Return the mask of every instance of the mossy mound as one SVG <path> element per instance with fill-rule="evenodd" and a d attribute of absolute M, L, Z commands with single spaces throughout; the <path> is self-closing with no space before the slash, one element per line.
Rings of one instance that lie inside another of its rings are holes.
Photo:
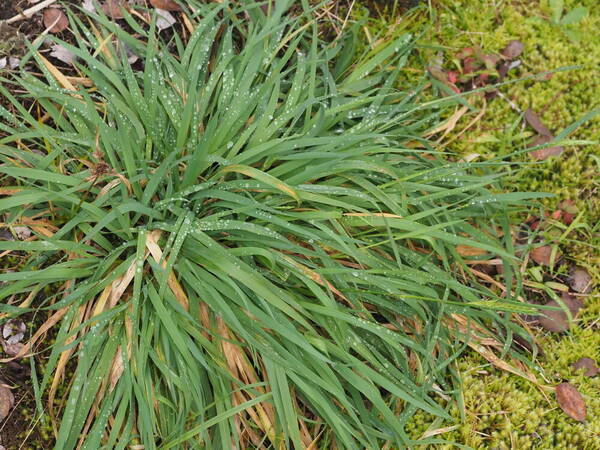
<path fill-rule="evenodd" d="M 495 368 L 474 351 L 459 360 L 457 369 L 462 373 L 464 416 L 456 406 L 451 413 L 459 425 L 447 432 L 441 433 L 439 437 L 475 448 L 514 449 L 562 449 L 593 450 L 598 449 L 598 437 L 600 433 L 600 417 L 596 414 L 600 409 L 600 376 L 586 377 L 583 372 L 572 367 L 573 362 L 585 357 L 600 360 L 600 335 L 594 327 L 600 310 L 596 304 L 596 308 L 588 308 L 570 335 L 545 335 L 539 337 L 540 344 L 546 351 L 546 356 L 538 361 L 546 378 L 538 377 L 544 389 L 522 378 Z M 580 423 L 570 418 L 558 407 L 555 395 L 551 387 L 566 381 L 575 386 L 583 396 L 587 409 L 587 422 Z M 419 413 L 406 429 L 415 439 L 436 428 L 432 426 L 433 418 L 424 413 Z M 438 448 L 455 448 L 452 443 Z"/>
<path fill-rule="evenodd" d="M 565 1 L 563 16 L 578 6 L 586 6 L 590 14 L 571 26 L 560 26 L 552 21 L 552 11 L 547 1 L 504 1 L 497 9 L 490 1 L 444 0 L 421 8 L 419 21 L 415 21 L 412 28 L 417 36 L 428 27 L 419 40 L 419 49 L 402 73 L 409 86 L 426 75 L 428 65 L 441 56 L 445 70 L 457 70 L 457 54 L 462 48 L 478 46 L 485 54 L 498 53 L 512 40 L 520 40 L 524 45 L 519 67 L 509 72 L 508 79 L 531 78 L 500 87 L 502 96 L 486 100 L 481 96 L 471 96 L 470 103 L 480 110 L 464 114 L 453 129 L 439 142 L 452 158 L 477 154 L 478 159 L 505 156 L 521 150 L 518 156 L 510 156 L 513 170 L 506 186 L 517 191 L 538 191 L 556 194 L 542 201 L 550 212 L 564 200 L 573 200 L 580 214 L 576 229 L 564 237 L 547 233 L 545 238 L 558 240 L 566 262 L 585 266 L 592 275 L 597 287 L 600 282 L 600 238 L 597 227 L 600 217 L 600 144 L 567 146 L 561 155 L 537 162 L 526 151 L 535 132 L 523 123 L 522 113 L 529 108 L 536 112 L 547 127 L 555 135 L 600 106 L 600 40 L 592 38 L 600 27 L 600 8 L 595 0 Z M 443 439 L 477 448 L 598 449 L 600 432 L 600 376 L 589 378 L 571 368 L 571 364 L 583 356 L 600 361 L 600 336 L 597 319 L 600 314 L 600 296 L 597 288 L 585 301 L 585 307 L 572 330 L 567 334 L 542 334 L 537 338 L 546 354 L 539 363 L 544 372 L 546 389 L 542 390 L 530 382 L 495 368 L 474 352 L 459 359 L 458 370 L 463 374 L 464 418 L 457 407 L 452 412 L 459 425 L 439 435 Z M 566 380 L 576 386 L 587 402 L 588 422 L 579 423 L 569 417 L 558 407 L 552 387 Z M 367 45 L 392 32 L 404 19 L 383 12 L 382 16 L 365 21 Z M 600 141 L 600 115 L 583 124 L 567 138 L 573 140 Z M 447 424 L 432 423 L 432 417 L 420 413 L 407 427 L 414 438 Z M 367 10 L 358 8 L 354 18 L 364 20 Z M 548 269 L 544 278 L 552 279 L 557 275 Z M 474 120 L 482 109 L 486 110 L 479 119 Z"/>
<path fill-rule="evenodd" d="M 465 416 L 462 420 L 458 409 L 453 409 L 453 415 L 460 424 L 455 430 L 439 435 L 443 438 L 475 448 L 520 449 L 597 449 L 600 421 L 595 413 L 600 409 L 600 378 L 587 378 L 580 372 L 574 370 L 570 365 L 581 357 L 599 358 L 600 338 L 593 330 L 577 329 L 572 336 L 559 339 L 548 337 L 543 339 L 545 346 L 554 350 L 542 364 L 550 384 L 557 384 L 565 380 L 577 387 L 586 402 L 589 422 L 579 423 L 569 418 L 558 408 L 553 391 L 540 389 L 530 382 L 492 367 L 478 355 L 472 354 L 460 360 L 459 369 L 463 375 Z M 424 414 L 420 414 L 409 426 L 409 432 L 415 437 L 421 436 L 432 420 Z M 441 448 L 456 448 L 450 445 Z"/>
<path fill-rule="evenodd" d="M 521 59 L 522 65 L 512 74 L 512 79 L 569 67 L 575 68 L 507 86 L 501 89 L 506 98 L 523 111 L 529 108 L 538 113 L 545 124 L 555 135 L 600 105 L 600 83 L 598 64 L 600 60 L 600 41 L 592 38 L 600 27 L 600 16 L 597 2 L 591 0 L 583 2 L 567 1 L 564 7 L 566 12 L 581 4 L 587 4 L 590 13 L 578 23 L 576 28 L 582 36 L 580 40 L 573 40 L 568 36 L 569 27 L 556 25 L 552 22 L 550 9 L 547 4 L 528 1 L 515 2 L 498 9 L 483 6 L 484 2 L 462 1 L 447 1 L 441 5 L 438 19 L 440 26 L 432 28 L 434 34 L 429 38 L 447 47 L 448 58 L 463 47 L 478 45 L 485 52 L 498 52 L 511 40 L 520 40 L 525 46 Z M 573 199 L 579 208 L 587 211 L 592 224 L 600 217 L 600 201 L 597 195 L 599 166 L 600 145 L 593 145 L 567 147 L 562 155 L 528 166 L 515 177 L 516 189 L 541 191 L 555 193 L 556 197 L 546 200 L 546 206 L 553 207 L 562 200 Z M 487 156 L 507 152 L 505 143 L 512 143 L 508 151 L 519 150 L 524 143 L 521 126 L 514 127 L 515 122 L 519 121 L 519 115 L 506 100 L 499 98 L 488 102 L 485 118 L 477 122 L 459 139 L 451 143 L 448 151 L 477 153 Z M 600 141 L 600 117 L 596 117 L 584 124 L 571 135 L 571 139 Z M 460 130 L 472 120 L 474 113 L 465 115 L 455 129 Z"/>

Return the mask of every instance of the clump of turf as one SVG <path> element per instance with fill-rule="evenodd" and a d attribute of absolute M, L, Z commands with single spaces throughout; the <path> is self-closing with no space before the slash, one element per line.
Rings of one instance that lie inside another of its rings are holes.
<path fill-rule="evenodd" d="M 36 388 L 53 402 L 69 361 L 77 360 L 64 409 L 51 411 L 59 418 L 56 448 L 142 445 L 146 448 L 246 448 L 259 447 L 380 448 L 444 442 L 436 438 L 412 439 L 404 428 L 419 409 L 443 420 L 452 420 L 444 400 L 455 393 L 450 366 L 471 338 L 494 349 L 500 336 L 527 335 L 510 320 L 513 312 L 531 312 L 532 308 L 516 299 L 520 292 L 507 211 L 530 195 L 496 195 L 498 176 L 486 174 L 487 164 L 449 163 L 431 148 L 412 149 L 424 131 L 437 123 L 440 108 L 447 100 L 419 103 L 420 85 L 403 92 L 394 86 L 412 48 L 411 35 L 399 35 L 354 61 L 352 40 L 319 41 L 317 17 L 307 5 L 294 16 L 287 11 L 292 2 L 282 1 L 265 10 L 256 2 L 193 3 L 194 10 L 186 11 L 192 33 L 186 40 L 177 34 L 167 43 L 128 12 L 124 18 L 137 34 L 132 36 L 103 15 L 89 14 L 90 24 L 70 15 L 78 46 L 61 43 L 78 57 L 78 69 L 91 87 L 76 85 L 33 49 L 42 77 L 25 72 L 11 80 L 23 94 L 17 98 L 3 85 L 0 90 L 18 113 L 16 117 L 1 107 L 0 171 L 9 194 L 0 200 L 5 223 L 30 225 L 35 237 L 28 242 L 0 241 L 0 251 L 25 251 L 29 258 L 19 272 L 1 274 L 0 298 L 9 301 L 1 310 L 13 317 L 29 311 L 46 310 L 52 314 L 46 325 L 59 327 L 55 344 L 45 353 L 46 369 Z M 477 282 L 462 254 L 477 259 L 501 258 L 504 265 L 503 283 L 510 297 Z M 123 43 L 143 59 L 137 67 L 129 65 Z M 52 282 L 62 284 L 55 296 L 36 295 Z M 33 349 L 44 333 L 44 326 L 34 332 L 25 351 Z"/>

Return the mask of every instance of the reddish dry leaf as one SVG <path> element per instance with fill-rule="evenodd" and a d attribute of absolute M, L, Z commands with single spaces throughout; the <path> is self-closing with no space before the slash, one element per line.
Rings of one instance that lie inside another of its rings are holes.
<path fill-rule="evenodd" d="M 573 221 L 578 212 L 578 209 L 574 201 L 570 199 L 566 199 L 559 204 L 559 207 L 563 213 L 562 216 L 562 222 L 566 225 L 570 225 Z"/>
<path fill-rule="evenodd" d="M 517 40 L 511 40 L 507 45 L 502 51 L 504 57 L 511 60 L 516 58 L 521 55 L 524 49 L 523 43 Z"/>
<path fill-rule="evenodd" d="M 545 330 L 556 333 L 565 332 L 570 328 L 570 323 L 566 311 L 562 310 L 545 310 L 539 317 L 538 322 Z M 563 293 L 561 299 L 570 312 L 572 317 L 575 318 L 580 310 L 583 306 L 582 302 L 567 293 Z M 559 307 L 563 307 L 557 301 L 552 300 L 544 306 Z"/>
<path fill-rule="evenodd" d="M 182 10 L 181 6 L 176 3 L 172 0 L 150 0 L 150 3 L 155 7 L 163 10 L 170 11 L 180 11 Z"/>
<path fill-rule="evenodd" d="M 588 272 L 584 268 L 576 267 L 571 270 L 569 281 L 569 286 L 575 291 L 579 293 L 587 294 L 591 291 L 592 287 L 592 278 Z"/>
<path fill-rule="evenodd" d="M 531 127 L 542 136 L 552 136 L 552 134 L 546 127 L 542 122 L 538 115 L 531 109 L 527 109 L 524 114 L 524 118 Z"/>
<path fill-rule="evenodd" d="M 535 248 L 530 251 L 530 256 L 532 260 L 538 264 L 543 265 L 550 266 L 552 262 L 551 260 L 552 252 L 552 247 L 549 245 L 545 245 L 540 247 Z M 558 252 L 556 258 L 558 260 Z"/>
<path fill-rule="evenodd" d="M 427 69 L 431 76 L 443 83 L 457 93 L 460 93 L 460 91 L 454 83 L 449 81 L 448 75 L 440 66 L 436 64 L 431 66 Z"/>
<path fill-rule="evenodd" d="M 562 200 L 559 204 L 559 208 L 563 211 L 567 213 L 573 214 L 577 214 L 578 210 L 577 206 L 576 206 L 574 201 L 570 199 Z"/>
<path fill-rule="evenodd" d="M 11 391 L 5 384 L 3 380 L 0 380 L 0 422 L 6 418 L 14 405 L 14 397 Z"/>
<path fill-rule="evenodd" d="M 468 57 L 472 57 L 474 55 L 474 51 L 473 47 L 466 47 L 462 49 L 456 54 L 456 56 L 457 58 L 462 60 Z"/>
<path fill-rule="evenodd" d="M 556 388 L 556 396 L 558 404 L 565 413 L 575 420 L 582 422 L 586 420 L 586 406 L 582 396 L 576 388 L 571 383 L 561 383 Z"/>
<path fill-rule="evenodd" d="M 125 0 L 106 0 L 106 2 L 101 5 L 104 13 L 108 16 L 114 19 L 123 19 L 124 17 L 123 12 L 122 14 L 122 9 L 125 5 Z"/>
<path fill-rule="evenodd" d="M 51 33 L 59 33 L 65 30 L 68 26 L 68 21 L 67 17 L 61 9 L 55 8 L 46 8 L 43 13 L 43 22 L 45 27 L 48 28 Z"/>
<path fill-rule="evenodd" d="M 575 217 L 575 215 L 570 213 L 564 212 L 563 211 L 562 222 L 566 225 L 570 225 L 573 221 Z"/>
<path fill-rule="evenodd" d="M 584 375 L 588 377 L 592 377 L 600 373 L 600 368 L 596 366 L 596 361 L 591 358 L 583 357 L 585 358 L 581 358 L 571 365 L 576 370 L 585 370 Z"/>
<path fill-rule="evenodd" d="M 477 70 L 479 66 L 478 65 L 474 57 L 468 57 L 464 60 L 463 67 L 463 74 L 468 74 L 472 73 Z"/>
<path fill-rule="evenodd" d="M 531 155 L 537 160 L 544 160 L 550 157 L 560 155 L 563 151 L 565 147 L 559 146 L 553 146 L 551 147 L 547 147 L 531 151 Z M 554 140 L 554 136 L 540 135 L 532 142 L 531 147 L 533 147 L 546 144 Z"/>
<path fill-rule="evenodd" d="M 497 64 L 500 60 L 499 56 L 495 54 L 486 54 L 482 56 L 481 60 L 484 64 L 488 70 L 493 70 L 495 69 Z"/>

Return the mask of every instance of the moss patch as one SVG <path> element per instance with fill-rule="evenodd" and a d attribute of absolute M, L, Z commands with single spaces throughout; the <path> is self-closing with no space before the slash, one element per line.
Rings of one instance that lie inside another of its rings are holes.
<path fill-rule="evenodd" d="M 492 1 L 447 0 L 434 3 L 433 8 L 422 7 L 420 25 L 413 28 L 416 34 L 429 26 L 419 41 L 419 49 L 402 74 L 412 86 L 417 77 L 421 78 L 435 58 L 441 58 L 445 69 L 456 70 L 455 56 L 463 47 L 478 46 L 485 53 L 498 53 L 512 40 L 522 41 L 526 49 L 520 57 L 521 65 L 509 73 L 508 79 L 517 79 L 572 66 L 580 67 L 501 87 L 502 97 L 489 100 L 473 96 L 470 101 L 480 110 L 464 114 L 451 132 L 440 141 L 440 147 L 449 153 L 451 158 L 477 154 L 483 159 L 527 149 L 534 132 L 523 124 L 522 112 L 529 108 L 537 112 L 545 125 L 556 135 L 589 112 L 600 106 L 600 81 L 598 66 L 600 59 L 600 41 L 592 38 L 600 27 L 600 10 L 595 0 L 565 1 L 565 14 L 577 6 L 586 6 L 590 14 L 575 25 L 564 27 L 553 23 L 550 5 L 545 1 L 522 1 L 501 2 L 501 7 L 495 7 Z M 534 385 L 516 376 L 497 370 L 475 353 L 464 356 L 458 363 L 464 386 L 464 421 L 457 407 L 451 412 L 460 425 L 438 437 L 477 448 L 558 448 L 597 449 L 600 432 L 600 377 L 588 378 L 572 369 L 570 365 L 582 356 L 600 360 L 600 337 L 597 320 L 600 310 L 600 296 L 597 288 L 586 300 L 586 306 L 573 329 L 568 335 L 544 334 L 537 336 L 546 355 L 540 362 L 548 387 L 567 380 L 576 386 L 584 397 L 588 411 L 588 422 L 582 424 L 571 419 L 559 409 L 552 390 L 543 392 Z M 559 243 L 566 261 L 586 267 L 593 276 L 597 287 L 600 280 L 600 238 L 597 224 L 600 220 L 600 144 L 567 146 L 562 155 L 537 163 L 527 152 L 511 157 L 513 172 L 506 185 L 517 191 L 537 191 L 553 193 L 554 197 L 542 200 L 545 206 L 552 211 L 562 200 L 573 200 L 581 214 L 578 223 L 570 233 L 560 236 L 566 230 L 548 229 L 543 237 Z M 383 14 L 365 22 L 365 42 L 375 42 L 377 37 L 385 36 L 401 18 Z M 573 140 L 600 141 L 600 117 L 596 117 L 581 126 L 568 137 Z M 419 414 L 407 427 L 412 436 L 419 437 L 428 429 L 438 428 L 426 414 Z M 364 19 L 366 9 L 357 9 L 354 17 Z M 572 30 L 579 31 L 581 40 L 573 40 Z M 557 275 L 546 269 L 545 278 L 552 279 Z M 484 115 L 474 120 L 482 109 Z"/>

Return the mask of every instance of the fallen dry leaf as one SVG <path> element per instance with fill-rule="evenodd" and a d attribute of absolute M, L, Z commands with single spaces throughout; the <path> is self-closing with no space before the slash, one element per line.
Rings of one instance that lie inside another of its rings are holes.
<path fill-rule="evenodd" d="M 586 421 L 586 406 L 582 396 L 576 388 L 571 383 L 561 383 L 556 388 L 556 396 L 558 404 L 563 411 L 572 418 L 580 422 Z"/>
<path fill-rule="evenodd" d="M 25 240 L 31 237 L 32 233 L 31 229 L 29 227 L 25 226 L 16 226 L 12 228 L 16 235 L 19 240 Z"/>
<path fill-rule="evenodd" d="M 592 278 L 588 272 L 584 268 L 578 267 L 574 267 L 571 271 L 569 280 L 569 284 L 572 289 L 576 292 L 580 293 L 587 294 L 591 291 L 592 287 Z"/>
<path fill-rule="evenodd" d="M 531 109 L 527 109 L 524 114 L 524 117 L 528 124 L 537 132 L 541 135 L 546 136 L 552 136 L 552 134 L 546 127 L 542 122 L 538 115 Z"/>
<path fill-rule="evenodd" d="M 15 356 L 19 354 L 23 349 L 25 345 L 21 342 L 9 343 L 6 341 L 2 340 L 2 347 L 5 353 L 10 356 Z"/>
<path fill-rule="evenodd" d="M 509 71 L 518 67 L 522 64 L 520 60 L 514 60 L 512 61 L 508 60 L 503 62 L 502 62 L 498 65 L 498 69 L 497 70 L 499 75 L 499 79 L 502 80 L 505 78 Z"/>
<path fill-rule="evenodd" d="M 26 330 L 26 326 L 22 320 L 9 320 L 2 328 L 2 334 L 0 339 L 4 352 L 10 356 L 14 356 L 20 352 L 24 345 L 21 341 L 23 340 Z"/>
<path fill-rule="evenodd" d="M 26 331 L 26 326 L 24 322 L 20 320 L 10 320 L 3 325 L 2 335 L 3 339 L 12 344 L 23 340 L 25 331 Z"/>
<path fill-rule="evenodd" d="M 503 56 L 508 59 L 515 59 L 520 56 L 524 49 L 524 44 L 517 40 L 511 40 L 507 45 L 502 51 Z"/>
<path fill-rule="evenodd" d="M 548 331 L 558 333 L 567 331 L 570 327 L 569 319 L 566 312 L 562 310 L 544 310 L 538 319 L 538 324 Z M 563 293 L 561 299 L 570 312 L 572 317 L 575 318 L 583 305 L 581 301 L 567 293 Z M 557 301 L 551 300 L 544 306 L 559 307 L 563 307 Z"/>
<path fill-rule="evenodd" d="M 0 380 L 0 422 L 6 418 L 14 405 L 14 397 L 10 389 L 6 385 L 3 380 Z"/>
<path fill-rule="evenodd" d="M 82 8 L 87 11 L 90 12 L 95 12 L 95 7 L 93 1 L 94 0 L 83 0 L 82 4 Z"/>
<path fill-rule="evenodd" d="M 69 23 L 67 17 L 61 9 L 55 8 L 46 8 L 43 13 L 43 22 L 45 27 L 48 28 L 51 33 L 59 33 L 63 31 L 67 28 Z"/>
<path fill-rule="evenodd" d="M 537 160 L 544 160 L 550 157 L 560 155 L 564 151 L 564 147 L 560 146 L 552 146 L 534 150 L 530 152 L 533 158 Z M 554 137 L 550 135 L 540 135 L 531 143 L 530 147 L 533 147 L 546 144 L 554 140 Z"/>
<path fill-rule="evenodd" d="M 175 17 L 168 11 L 157 8 L 157 18 L 156 25 L 160 32 L 161 31 L 168 28 L 172 26 L 176 21 Z"/>
<path fill-rule="evenodd" d="M 432 77 L 441 82 L 457 93 L 460 93 L 460 91 L 456 85 L 449 80 L 448 74 L 442 67 L 443 62 L 443 58 L 439 55 L 432 59 L 431 63 L 427 69 L 428 72 Z"/>
<path fill-rule="evenodd" d="M 541 265 L 550 266 L 552 263 L 551 259 L 552 255 L 552 246 L 548 245 L 543 246 L 534 248 L 530 252 L 530 256 L 533 261 Z M 558 251 L 555 259 L 559 258 Z"/>
<path fill-rule="evenodd" d="M 566 225 L 570 225 L 573 221 L 578 213 L 578 209 L 574 201 L 570 199 L 566 199 L 559 203 L 559 207 L 562 212 L 562 222 Z"/>
<path fill-rule="evenodd" d="M 600 368 L 596 365 L 596 361 L 591 358 L 583 357 L 578 360 L 571 365 L 576 370 L 585 370 L 584 375 L 588 377 L 592 377 L 600 373 Z"/>
<path fill-rule="evenodd" d="M 181 6 L 176 3 L 172 0 L 150 0 L 151 5 L 157 8 L 167 11 L 180 11 L 182 10 Z"/>
<path fill-rule="evenodd" d="M 9 56 L 9 63 L 8 65 L 11 70 L 13 70 L 19 67 L 21 60 L 20 58 L 11 56 L 10 58 Z"/>
<path fill-rule="evenodd" d="M 56 44 L 51 47 L 50 57 L 51 56 L 59 60 L 68 64 L 73 64 L 76 58 L 75 54 L 61 45 L 60 44 Z"/>
<path fill-rule="evenodd" d="M 18 67 L 20 63 L 20 58 L 19 58 L 11 56 L 7 57 L 4 57 L 0 58 L 0 70 L 4 69 L 7 67 L 12 70 Z"/>
<path fill-rule="evenodd" d="M 462 48 L 456 55 L 457 58 L 462 60 L 463 59 L 473 56 L 475 52 L 473 47 L 464 47 L 466 48 Z"/>
<path fill-rule="evenodd" d="M 123 19 L 124 17 L 122 12 L 122 8 L 125 7 L 125 0 L 106 0 L 106 2 L 102 5 L 102 9 L 105 14 L 110 17 L 114 19 Z"/>

